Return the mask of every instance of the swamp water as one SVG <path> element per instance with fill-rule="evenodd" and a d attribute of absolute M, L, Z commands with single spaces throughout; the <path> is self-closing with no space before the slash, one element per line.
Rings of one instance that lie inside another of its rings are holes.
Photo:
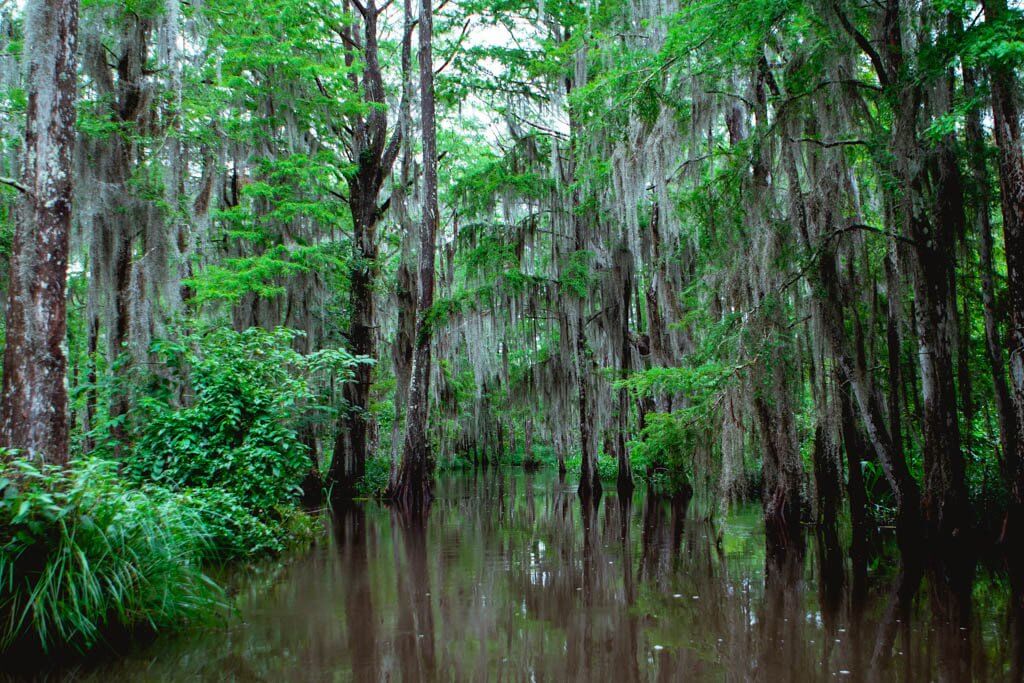
<path fill-rule="evenodd" d="M 627 501 L 608 490 L 596 506 L 582 506 L 571 483 L 548 471 L 532 474 L 505 469 L 443 476 L 437 483 L 437 496 L 425 521 L 405 521 L 386 507 L 371 503 L 335 512 L 326 537 L 308 553 L 283 564 L 255 569 L 238 587 L 237 613 L 225 627 L 165 636 L 122 657 L 47 676 L 50 680 L 139 681 L 216 680 L 255 681 L 494 680 L 499 681 L 788 680 L 1018 680 L 1021 675 L 1021 625 L 1005 578 L 973 563 L 958 568 L 912 566 L 890 553 L 853 563 L 847 553 L 829 553 L 812 537 L 802 548 L 767 554 L 759 507 L 740 508 L 716 525 L 699 522 L 669 502 L 645 497 L 641 488 Z"/>

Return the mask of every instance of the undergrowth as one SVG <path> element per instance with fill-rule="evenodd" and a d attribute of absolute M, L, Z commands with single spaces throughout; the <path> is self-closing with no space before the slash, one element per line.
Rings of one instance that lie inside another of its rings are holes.
<path fill-rule="evenodd" d="M 209 618 L 225 603 L 222 590 L 202 572 L 202 561 L 216 551 L 204 511 L 186 496 L 155 486 L 129 487 L 117 475 L 114 462 L 85 459 L 66 469 L 40 467 L 24 461 L 11 464 L 0 478 L 0 524 L 6 540 L 0 548 L 0 651 L 16 645 L 45 650 L 60 646 L 84 650 L 96 644 L 110 628 L 166 628 Z"/>

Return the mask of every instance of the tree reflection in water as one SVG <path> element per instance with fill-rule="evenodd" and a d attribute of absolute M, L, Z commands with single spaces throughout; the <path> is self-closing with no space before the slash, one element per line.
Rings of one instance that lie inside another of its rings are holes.
<path fill-rule="evenodd" d="M 759 508 L 741 508 L 712 523 L 689 514 L 685 500 L 663 500 L 637 492 L 619 495 L 610 487 L 602 498 L 580 499 L 571 480 L 560 481 L 555 471 L 531 473 L 494 468 L 441 479 L 431 509 L 414 516 L 369 502 L 335 510 L 329 536 L 309 553 L 281 566 L 260 568 L 239 583 L 239 614 L 228 627 L 160 640 L 120 661 L 74 673 L 83 679 L 110 680 L 197 678 L 247 680 L 449 680 L 628 681 L 697 679 L 782 681 L 799 680 L 1019 680 L 1021 669 L 1021 601 L 1004 574 L 964 556 L 943 564 L 899 556 L 886 541 L 852 547 L 844 533 L 825 528 L 780 543 L 766 538 Z"/>

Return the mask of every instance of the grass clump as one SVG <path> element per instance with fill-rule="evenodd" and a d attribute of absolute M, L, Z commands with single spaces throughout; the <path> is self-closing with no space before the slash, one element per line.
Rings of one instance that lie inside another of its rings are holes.
<path fill-rule="evenodd" d="M 16 646 L 46 651 L 67 646 L 84 652 L 112 630 L 161 629 L 211 617 L 224 604 L 222 591 L 202 572 L 201 561 L 214 550 L 203 512 L 186 497 L 156 486 L 130 487 L 117 476 L 115 463 L 88 459 L 64 469 L 41 467 L 23 460 L 9 464 L 0 476 L 0 529 L 4 540 L 0 553 L 0 652 Z"/>

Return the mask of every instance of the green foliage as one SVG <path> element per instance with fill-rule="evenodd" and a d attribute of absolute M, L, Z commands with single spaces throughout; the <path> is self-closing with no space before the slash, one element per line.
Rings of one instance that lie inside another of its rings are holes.
<path fill-rule="evenodd" d="M 391 463 L 389 457 L 378 456 L 367 459 L 365 466 L 365 473 L 356 484 L 356 489 L 359 495 L 367 497 L 382 497 L 386 491 L 389 481 Z"/>
<path fill-rule="evenodd" d="M 974 25 L 964 36 L 960 52 L 970 63 L 1011 69 L 1019 67 L 1024 61 L 1024 13 L 1017 7 L 1008 8 L 998 19 L 989 19 L 982 23 Z"/>
<path fill-rule="evenodd" d="M 438 472 L 451 471 L 463 471 L 472 469 L 472 463 L 460 454 L 455 454 L 450 457 L 443 458 L 436 463 L 436 468 Z"/>
<path fill-rule="evenodd" d="M 209 556 L 219 561 L 242 559 L 278 554 L 312 540 L 316 529 L 316 523 L 313 517 L 296 508 L 282 505 L 275 508 L 268 514 L 257 515 L 245 505 L 238 495 L 216 488 L 193 488 L 180 491 L 180 499 L 199 513 L 205 526 L 205 532 L 209 539 Z"/>
<path fill-rule="evenodd" d="M 632 374 L 629 378 L 616 382 L 616 388 L 625 388 L 637 396 L 650 396 L 681 393 L 689 397 L 708 396 L 721 387 L 723 381 L 731 375 L 733 369 L 726 364 L 718 362 L 710 362 L 693 367 L 656 367 Z"/>
<path fill-rule="evenodd" d="M 618 462 L 613 458 L 599 453 L 596 458 L 596 464 L 598 475 L 601 480 L 608 481 L 616 479 L 618 474 Z M 566 458 L 565 464 L 568 471 L 577 473 L 581 470 L 582 458 L 581 453 L 577 452 Z"/>
<path fill-rule="evenodd" d="M 329 271 L 339 266 L 340 261 L 332 250 L 318 245 L 292 248 L 280 245 L 269 248 L 258 254 L 226 259 L 222 263 L 208 266 L 200 274 L 186 280 L 186 284 L 194 290 L 195 295 L 190 304 L 196 306 L 213 301 L 238 302 L 244 295 L 252 293 L 262 298 L 269 299 L 282 295 L 286 290 L 284 283 L 286 278 L 309 272 L 314 269 Z"/>
<path fill-rule="evenodd" d="M 586 298 L 592 290 L 595 280 L 591 267 L 591 262 L 593 258 L 593 253 L 588 251 L 576 251 L 571 254 L 566 263 L 560 282 L 561 287 L 576 297 L 581 299 Z"/>
<path fill-rule="evenodd" d="M 646 423 L 638 440 L 629 442 L 631 461 L 635 471 L 646 479 L 649 485 L 659 493 L 670 494 L 678 492 L 691 483 L 693 472 L 693 454 L 696 444 L 696 434 L 686 418 L 676 413 L 650 413 L 645 417 Z"/>
<path fill-rule="evenodd" d="M 137 480 L 158 482 L 174 488 L 217 488 L 237 496 L 237 502 L 260 515 L 271 514 L 276 507 L 293 502 L 300 493 L 299 485 L 309 466 L 309 457 L 293 425 L 300 410 L 316 397 L 307 377 L 315 370 L 331 370 L 346 379 L 358 361 L 344 351 L 330 350 L 302 356 L 291 347 L 297 332 L 284 329 L 269 331 L 254 327 L 238 333 L 224 328 L 187 335 L 177 342 L 158 342 L 153 348 L 169 367 L 177 369 L 187 377 L 191 399 L 186 406 L 178 405 L 171 394 L 144 396 L 139 405 L 140 436 L 125 469 Z"/>
<path fill-rule="evenodd" d="M 210 616 L 222 603 L 221 590 L 200 571 L 200 560 L 213 549 L 204 515 L 194 499 L 156 486 L 129 487 L 117 475 L 115 462 L 91 459 L 76 462 L 68 469 L 40 468 L 27 461 L 15 461 L 0 474 L 0 529 L 5 540 L 0 551 L 0 651 L 15 645 L 47 649 L 67 645 L 84 650 L 96 643 L 109 627 L 162 629 Z"/>

